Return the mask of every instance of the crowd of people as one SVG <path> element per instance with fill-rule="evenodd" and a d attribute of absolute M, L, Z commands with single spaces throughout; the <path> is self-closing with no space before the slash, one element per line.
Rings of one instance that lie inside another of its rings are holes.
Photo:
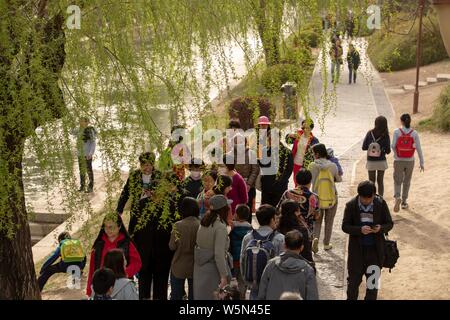
<path fill-rule="evenodd" d="M 254 155 L 244 139 L 244 163 L 236 163 L 238 147 L 223 155 L 223 163 L 205 165 L 201 159 L 193 159 L 189 165 L 158 161 L 154 153 L 146 152 L 138 156 L 140 167 L 130 172 L 119 199 L 116 212 L 106 215 L 91 250 L 88 269 L 86 295 L 93 299 L 211 300 L 216 299 L 277 299 L 294 296 L 306 300 L 319 299 L 314 258 L 319 251 L 319 240 L 324 219 L 323 250 L 332 250 L 333 225 L 338 206 L 338 195 L 336 184 L 342 181 L 344 172 L 332 149 L 325 146 L 313 134 L 314 123 L 309 119 L 303 121 L 299 130 L 286 136 L 285 143 L 273 144 L 269 134 L 265 146 Z M 417 149 L 422 171 L 424 162 L 418 134 L 411 127 L 411 117 L 407 114 L 401 116 L 402 127 L 395 130 L 391 146 L 386 117 L 376 117 L 374 128 L 367 133 L 362 146 L 367 152 L 367 167 L 369 179 L 359 184 L 356 196 L 345 204 L 342 231 L 350 235 L 348 247 L 348 299 L 357 299 L 362 276 L 369 277 L 368 266 L 383 267 L 386 256 L 384 241 L 393 224 L 388 206 L 384 198 L 384 172 L 387 168 L 386 155 L 394 152 L 395 211 L 407 208 L 408 191 L 414 166 L 414 154 Z M 65 272 L 69 266 L 75 265 L 83 269 L 86 262 L 78 241 L 71 238 L 69 234 L 61 234 L 58 247 L 42 268 L 39 280 L 40 290 L 54 273 Z M 277 172 L 266 172 L 267 165 L 260 162 L 261 152 L 278 155 L 278 159 L 269 158 L 277 164 Z M 126 203 L 130 202 L 130 220 L 127 228 L 122 218 Z M 271 122 L 263 115 L 258 122 L 259 129 L 270 129 Z M 377 299 L 377 288 L 367 287 L 366 299 Z M 255 201 L 256 188 L 261 190 L 261 204 L 256 208 Z M 295 187 L 289 190 L 289 179 L 293 173 Z M 232 120 L 230 127 L 239 128 L 239 122 Z M 255 164 L 249 160 L 255 156 L 258 160 Z M 258 222 L 252 224 L 253 212 Z M 172 149 L 175 145 L 172 141 L 167 148 Z"/>

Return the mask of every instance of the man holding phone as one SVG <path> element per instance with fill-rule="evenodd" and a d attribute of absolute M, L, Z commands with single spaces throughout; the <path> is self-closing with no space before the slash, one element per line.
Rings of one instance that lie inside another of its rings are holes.
<path fill-rule="evenodd" d="M 357 300 L 359 290 L 359 286 L 362 280 L 362 276 L 365 275 L 367 280 L 373 273 L 369 267 L 376 266 L 381 270 L 384 260 L 384 234 L 392 230 L 393 224 L 389 209 L 386 203 L 380 196 L 376 195 L 376 188 L 373 182 L 369 181 L 363 181 L 358 186 L 358 196 L 355 197 L 346 204 L 342 226 L 342 230 L 350 236 L 348 248 L 348 277 L 347 300 Z M 365 300 L 376 300 L 378 289 L 367 286 Z"/>

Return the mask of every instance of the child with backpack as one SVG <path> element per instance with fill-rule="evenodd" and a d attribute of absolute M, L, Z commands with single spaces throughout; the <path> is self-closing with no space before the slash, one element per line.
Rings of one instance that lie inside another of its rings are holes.
<path fill-rule="evenodd" d="M 241 298 L 241 300 L 245 300 L 246 287 L 245 283 L 242 277 L 240 270 L 240 258 L 242 246 L 242 242 L 245 235 L 253 230 L 252 225 L 248 221 L 249 216 L 251 215 L 249 207 L 245 204 L 241 204 L 236 207 L 236 211 L 235 220 L 233 223 L 232 229 L 229 235 L 230 241 L 230 251 L 232 255 L 233 259 L 233 263 L 234 275 L 236 277 Z"/>
<path fill-rule="evenodd" d="M 58 235 L 58 245 L 50 257 L 46 260 L 41 269 L 38 281 L 40 291 L 42 291 L 49 278 L 56 273 L 66 273 L 69 266 L 75 266 L 79 267 L 81 271 L 84 269 L 86 262 L 86 257 L 80 241 L 72 238 L 68 232 L 63 232 Z M 55 263 L 59 258 L 59 262 Z"/>
<path fill-rule="evenodd" d="M 101 229 L 93 245 L 90 257 L 90 262 L 89 273 L 87 283 L 86 294 L 89 298 L 92 293 L 92 287 L 93 275 L 95 271 L 103 267 L 104 263 L 104 259 L 108 251 L 112 249 L 119 248 L 124 251 L 125 259 L 127 264 L 126 269 L 127 278 L 130 278 L 140 271 L 142 265 L 140 256 L 127 231 L 119 214 L 112 213 L 106 215 L 103 221 Z"/>
<path fill-rule="evenodd" d="M 368 170 L 369 180 L 374 183 L 377 182 L 378 186 L 378 193 L 382 198 L 384 194 L 384 185 L 383 180 L 385 171 L 388 167 L 386 159 L 386 155 L 391 153 L 388 125 L 387 120 L 384 116 L 380 116 L 375 119 L 375 127 L 367 133 L 362 146 L 362 150 L 367 150 L 367 160 L 366 169 Z"/>
<path fill-rule="evenodd" d="M 113 300 L 111 296 L 113 291 L 114 286 L 116 281 L 114 272 L 108 268 L 102 268 L 95 271 L 92 281 L 93 285 L 94 294 L 91 300 Z"/>
<path fill-rule="evenodd" d="M 334 218 L 337 210 L 338 200 L 338 196 L 335 182 L 341 182 L 342 178 L 339 174 L 337 166 L 329 160 L 327 150 L 324 144 L 317 144 L 313 146 L 313 150 L 315 161 L 309 165 L 309 169 L 312 175 L 312 191 L 318 195 L 319 202 L 320 216 L 316 221 L 314 227 L 314 237 L 312 245 L 312 251 L 317 254 L 318 250 L 318 244 L 320 237 L 322 222 L 325 217 L 325 234 L 323 242 L 325 251 L 332 249 L 332 244 L 330 243 Z"/>
<path fill-rule="evenodd" d="M 112 293 L 110 294 L 112 299 L 117 300 L 139 300 L 139 297 L 136 285 L 134 281 L 128 278 L 125 270 L 126 268 L 126 260 L 122 249 L 113 249 L 108 251 L 105 257 L 104 262 L 104 267 L 110 269 L 114 272 L 115 276 L 115 282 Z"/>
<path fill-rule="evenodd" d="M 250 288 L 250 300 L 256 300 L 258 296 L 259 284 L 264 269 L 268 261 L 279 254 L 284 251 L 284 236 L 276 230 L 276 208 L 267 204 L 262 204 L 256 212 L 256 217 L 260 227 L 244 236 L 242 243 L 240 261 L 241 273 L 244 280 Z"/>
<path fill-rule="evenodd" d="M 400 203 L 402 209 L 407 209 L 408 205 L 407 201 L 411 180 L 415 162 L 415 151 L 417 151 L 420 163 L 419 168 L 422 173 L 424 170 L 424 159 L 419 137 L 418 132 L 411 128 L 411 116 L 408 114 L 403 114 L 400 119 L 401 119 L 402 127 L 395 130 L 393 135 L 392 148 L 394 151 L 394 179 L 395 201 L 394 212 L 398 212 L 400 208 Z"/>

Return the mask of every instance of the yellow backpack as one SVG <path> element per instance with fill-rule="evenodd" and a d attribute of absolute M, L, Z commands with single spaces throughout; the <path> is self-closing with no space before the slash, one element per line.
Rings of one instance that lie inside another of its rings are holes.
<path fill-rule="evenodd" d="M 61 257 L 62 261 L 67 263 L 76 262 L 81 262 L 85 259 L 85 254 L 81 243 L 79 240 L 71 239 L 66 239 L 68 240 L 64 240 L 61 246 L 60 253 L 61 251 Z"/>
<path fill-rule="evenodd" d="M 319 209 L 328 209 L 334 206 L 337 202 L 337 198 L 334 179 L 333 175 L 329 169 L 325 168 L 326 169 L 320 169 L 319 173 L 317 177 L 313 186 L 313 192 L 318 195 L 319 203 Z"/>

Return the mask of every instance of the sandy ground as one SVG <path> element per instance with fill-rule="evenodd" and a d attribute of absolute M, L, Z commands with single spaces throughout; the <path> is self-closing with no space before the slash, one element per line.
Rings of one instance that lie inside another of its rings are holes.
<path fill-rule="evenodd" d="M 417 160 L 410 191 L 409 209 L 393 213 L 393 156 L 388 156 L 389 168 L 385 174 L 385 198 L 389 205 L 394 222 L 394 228 L 390 235 L 392 239 L 397 240 L 400 252 L 400 258 L 395 269 L 390 273 L 384 269 L 381 284 L 380 299 L 450 299 L 450 249 L 450 220 L 448 216 L 450 212 L 450 204 L 448 200 L 450 193 L 450 167 L 448 163 L 448 158 L 450 154 L 450 134 L 426 132 L 419 131 L 425 159 L 425 173 L 419 173 Z M 419 114 L 413 116 L 413 126 L 421 120 L 430 116 L 434 104 L 445 84 L 436 84 L 420 89 L 420 97 Z M 388 74 L 381 74 L 387 89 L 412 82 L 414 78 L 414 70 L 409 70 Z M 413 99 L 413 92 L 403 94 L 388 94 L 398 118 L 404 112 L 411 112 Z M 423 68 L 422 73 L 435 77 L 435 73 L 450 73 L 450 64 L 449 60 Z M 365 156 L 363 154 L 357 170 L 357 181 L 368 179 L 365 168 Z"/>

